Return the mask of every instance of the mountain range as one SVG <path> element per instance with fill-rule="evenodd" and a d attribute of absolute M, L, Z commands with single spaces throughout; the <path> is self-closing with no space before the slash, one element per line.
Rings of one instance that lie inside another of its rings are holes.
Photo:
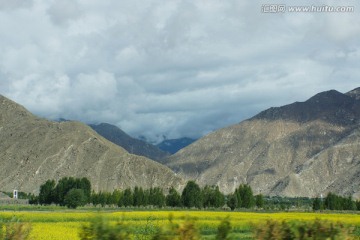
<path fill-rule="evenodd" d="M 333 90 L 320 93 L 304 102 L 297 102 L 285 106 L 270 108 L 245 121 L 216 131 L 204 137 L 170 157 L 164 163 L 185 179 L 194 179 L 201 185 L 217 185 L 225 192 L 231 192 L 241 183 L 250 184 L 255 193 L 261 193 L 267 195 L 302 196 L 315 197 L 329 192 L 360 197 L 360 87 L 345 94 Z"/>
<path fill-rule="evenodd" d="M 345 94 L 332 90 L 319 93 L 304 102 L 297 102 L 280 107 L 273 107 L 261 112 L 253 117 L 236 124 L 218 130 L 199 139 L 170 156 L 157 148 L 142 141 L 133 139 L 117 127 L 109 124 L 103 124 L 88 126 L 80 122 L 68 121 L 53 122 L 35 116 L 20 105 L 0 95 L 0 191 L 11 191 L 16 188 L 21 191 L 36 193 L 42 183 L 49 179 L 57 180 L 64 176 L 83 177 L 89 178 L 95 191 L 138 186 L 145 188 L 159 186 L 166 189 L 173 185 L 180 191 L 187 180 L 194 180 L 202 186 L 209 185 L 218 185 L 223 192 L 230 193 L 240 184 L 249 184 L 256 194 L 261 193 L 265 195 L 300 196 L 314 197 L 331 192 L 360 198 L 360 87 Z M 160 161 L 155 162 L 147 157 Z"/>
<path fill-rule="evenodd" d="M 178 177 L 167 167 L 147 158 L 128 153 L 125 149 L 112 143 L 101 136 L 88 126 L 82 123 L 73 121 L 55 122 L 36 117 L 20 105 L 0 95 L 0 191 L 11 191 L 15 189 L 26 192 L 37 192 L 40 185 L 49 179 L 57 180 L 65 176 L 86 177 L 90 180 L 95 191 L 104 190 L 111 191 L 117 188 L 140 186 L 146 188 L 158 186 L 165 189 L 174 186 L 178 188 L 183 184 L 182 179 Z"/>
<path fill-rule="evenodd" d="M 93 129 L 99 134 L 104 137 L 108 140 L 124 148 L 130 153 L 137 155 L 144 156 L 151 159 L 158 161 L 162 160 L 170 154 L 162 150 L 156 146 L 153 145 L 142 140 L 137 139 L 133 138 L 116 126 L 111 124 L 105 123 L 101 123 L 99 124 L 90 124 L 89 126 Z"/>
<path fill-rule="evenodd" d="M 175 153 L 181 149 L 189 145 L 195 141 L 195 139 L 185 137 L 176 139 L 165 139 L 158 144 L 154 145 L 148 142 L 144 139 L 137 139 L 132 137 L 116 126 L 108 123 L 102 123 L 98 124 L 89 124 L 89 126 L 95 130 L 99 134 L 104 137 L 108 140 L 124 148 L 130 153 L 137 155 L 144 156 L 151 159 L 161 162 L 170 155 Z"/>

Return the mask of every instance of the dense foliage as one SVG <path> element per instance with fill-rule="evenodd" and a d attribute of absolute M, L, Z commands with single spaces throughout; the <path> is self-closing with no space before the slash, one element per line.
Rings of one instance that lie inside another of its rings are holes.
<path fill-rule="evenodd" d="M 313 201 L 313 209 L 314 211 L 321 210 L 360 210 L 360 202 L 352 200 L 351 196 L 347 197 L 345 197 L 339 196 L 330 192 L 329 192 L 325 198 L 326 199 L 319 198 L 315 198 Z"/>
<path fill-rule="evenodd" d="M 33 200 L 32 203 L 38 203 L 42 205 L 48 205 L 53 203 L 62 206 L 67 206 L 70 208 L 75 208 L 79 206 L 83 206 L 90 201 L 91 193 L 91 185 L 90 181 L 86 178 L 81 178 L 65 177 L 61 179 L 56 184 L 54 180 L 48 180 L 40 186 L 40 191 L 37 200 Z"/>
<path fill-rule="evenodd" d="M 64 203 L 67 207 L 75 209 L 76 208 L 79 206 L 82 206 L 86 204 L 86 197 L 84 192 L 83 189 L 79 189 L 73 188 L 72 189 L 68 191 L 64 198 Z"/>
<path fill-rule="evenodd" d="M 315 198 L 316 199 L 304 198 L 268 197 L 261 194 L 254 196 L 251 187 L 245 184 L 241 184 L 234 192 L 226 196 L 220 191 L 218 186 L 206 186 L 201 189 L 195 181 L 189 181 L 181 193 L 172 187 L 167 192 L 157 186 L 146 190 L 141 187 L 129 188 L 122 190 L 116 189 L 112 192 L 97 192 L 91 191 L 91 185 L 89 180 L 85 178 L 77 179 L 70 177 L 66 177 L 59 180 L 57 183 L 53 180 L 49 180 L 40 186 L 40 193 L 38 197 L 32 195 L 28 195 L 31 204 L 38 204 L 45 205 L 54 204 L 71 208 L 75 208 L 90 203 L 95 206 L 142 207 L 146 207 L 150 206 L 160 208 L 164 207 L 207 208 L 221 208 L 226 206 L 232 210 L 243 208 L 247 209 L 252 208 L 270 210 L 305 209 L 322 210 L 360 210 L 360 202 L 351 200 L 351 197 L 342 197 L 329 192 L 325 199 Z"/>
<path fill-rule="evenodd" d="M 184 207 L 190 208 L 194 207 L 199 208 L 201 208 L 203 204 L 203 200 L 200 187 L 193 181 L 189 181 L 185 187 L 182 193 L 181 197 L 181 201 Z"/>

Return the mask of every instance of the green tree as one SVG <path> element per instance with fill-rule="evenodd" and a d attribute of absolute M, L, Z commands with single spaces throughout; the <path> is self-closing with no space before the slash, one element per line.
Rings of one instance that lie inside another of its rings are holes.
<path fill-rule="evenodd" d="M 360 211 L 360 202 L 358 199 L 355 203 L 356 206 L 356 210 L 359 211 Z"/>
<path fill-rule="evenodd" d="M 103 192 L 101 190 L 98 194 L 99 204 L 103 207 L 105 207 L 107 203 L 107 196 L 106 192 Z"/>
<path fill-rule="evenodd" d="M 356 210 L 356 205 L 355 201 L 353 201 L 351 196 L 346 197 L 348 198 L 343 198 L 343 203 L 344 201 L 343 206 L 344 204 L 343 209 L 346 210 Z"/>
<path fill-rule="evenodd" d="M 255 202 L 252 190 L 250 186 L 246 184 L 241 184 L 236 191 L 235 190 L 238 200 L 238 207 L 246 208 L 250 208 L 254 206 L 255 204 Z"/>
<path fill-rule="evenodd" d="M 100 205 L 99 194 L 94 191 L 92 191 L 91 196 L 91 203 L 95 206 L 97 206 L 99 203 Z"/>
<path fill-rule="evenodd" d="M 134 206 L 145 206 L 145 198 L 143 189 L 140 186 L 140 188 L 136 186 L 134 189 L 133 198 L 134 204 L 133 202 Z"/>
<path fill-rule="evenodd" d="M 321 204 L 322 206 L 321 200 L 317 197 L 316 197 L 313 202 L 312 207 L 314 211 L 317 211 L 322 209 L 322 208 Z"/>
<path fill-rule="evenodd" d="M 237 204 L 236 202 L 236 207 L 238 208 L 242 207 L 242 196 L 241 196 L 239 191 L 237 188 L 234 193 L 235 197 L 236 195 Z"/>
<path fill-rule="evenodd" d="M 64 200 L 65 206 L 69 207 L 67 208 L 72 208 L 74 209 L 80 206 L 84 206 L 86 203 L 86 197 L 83 190 L 81 189 L 77 189 L 73 188 L 66 194 Z"/>
<path fill-rule="evenodd" d="M 116 189 L 112 192 L 110 199 L 111 197 L 111 204 L 114 205 L 118 205 L 119 202 L 122 196 L 122 192 L 120 190 Z"/>
<path fill-rule="evenodd" d="M 150 188 L 149 203 L 151 205 L 156 206 L 161 208 L 161 207 L 165 206 L 165 196 L 162 189 L 158 187 L 154 187 L 156 188 Z"/>
<path fill-rule="evenodd" d="M 202 196 L 200 187 L 193 181 L 189 181 L 182 192 L 181 199 L 183 206 L 190 208 L 192 207 L 201 208 L 202 206 Z"/>
<path fill-rule="evenodd" d="M 76 188 L 77 188 L 77 186 L 75 178 L 71 177 L 64 177 L 59 180 L 55 188 L 56 202 L 54 203 L 61 205 L 61 206 L 65 206 L 65 201 L 64 203 L 65 196 L 71 189 Z"/>
<path fill-rule="evenodd" d="M 150 205 L 150 189 L 146 189 L 142 192 L 144 192 L 144 196 L 143 200 L 144 202 L 144 206 L 146 206 Z"/>
<path fill-rule="evenodd" d="M 87 203 L 89 203 L 91 198 L 91 184 L 89 180 L 85 177 L 84 177 L 80 179 L 77 179 L 77 184 L 76 188 L 81 189 L 83 190 L 86 200 Z"/>
<path fill-rule="evenodd" d="M 29 194 L 28 200 L 29 198 L 29 204 L 39 204 L 39 196 L 37 196 L 33 194 Z"/>
<path fill-rule="evenodd" d="M 265 207 L 264 206 L 264 198 L 262 194 L 259 194 L 255 196 L 255 201 L 256 207 L 261 208 Z"/>
<path fill-rule="evenodd" d="M 181 198 L 180 194 L 176 191 L 174 187 L 171 187 L 169 191 L 169 193 L 166 197 L 166 205 L 172 207 L 180 207 L 181 205 Z"/>
<path fill-rule="evenodd" d="M 202 199 L 203 201 L 202 206 L 206 208 L 212 207 L 213 205 L 213 192 L 211 187 L 206 185 L 202 190 Z"/>
<path fill-rule="evenodd" d="M 225 202 L 225 197 L 223 193 L 221 193 L 218 186 L 216 186 L 213 192 L 213 206 L 217 208 L 224 206 Z"/>
<path fill-rule="evenodd" d="M 238 203 L 237 195 L 235 193 L 233 194 L 229 194 L 227 198 L 227 206 L 232 210 L 236 209 L 239 206 L 237 205 Z"/>
<path fill-rule="evenodd" d="M 202 191 L 203 206 L 206 207 L 213 207 L 218 208 L 224 205 L 225 201 L 224 195 L 221 193 L 218 186 L 205 186 Z"/>
<path fill-rule="evenodd" d="M 40 186 L 39 199 L 39 203 L 43 205 L 43 204 L 47 205 L 53 203 L 51 202 L 55 202 L 55 181 L 53 180 L 47 180 L 45 183 Z"/>
<path fill-rule="evenodd" d="M 133 198 L 133 194 L 131 188 L 126 188 L 128 189 L 125 189 L 122 200 L 122 206 L 128 207 L 129 206 L 133 206 L 134 204 Z"/>
<path fill-rule="evenodd" d="M 336 195 L 330 192 L 329 192 L 326 197 L 324 202 L 325 206 L 326 209 L 333 210 L 339 210 L 338 207 L 339 209 L 339 204 L 338 199 Z"/>
<path fill-rule="evenodd" d="M 86 202 L 90 202 L 91 198 L 91 185 L 90 181 L 86 178 L 85 177 L 80 179 L 81 178 L 66 177 L 64 177 L 60 179 L 56 185 L 54 192 L 55 192 L 55 203 L 60 205 L 63 206 L 65 205 L 65 197 L 70 190 L 73 189 L 82 189 L 84 193 L 85 200 Z"/>

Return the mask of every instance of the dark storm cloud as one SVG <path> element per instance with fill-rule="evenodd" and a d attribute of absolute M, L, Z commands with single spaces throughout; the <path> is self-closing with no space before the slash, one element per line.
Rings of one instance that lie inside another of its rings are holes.
<path fill-rule="evenodd" d="M 260 12 L 262 3 L 255 1 L 179 1 L 85 1 L 81 0 L 51 1 L 39 0 L 22 5 L 24 1 L 0 1 L 0 61 L 1 93 L 22 104 L 36 114 L 50 118 L 60 117 L 88 122 L 108 122 L 116 124 L 127 132 L 135 136 L 141 135 L 153 140 L 164 135 L 173 138 L 185 136 L 198 137 L 221 127 L 239 122 L 271 106 L 278 106 L 295 101 L 303 101 L 320 91 L 335 89 L 344 92 L 357 87 L 360 74 L 358 66 L 360 58 L 360 33 L 359 12 L 356 7 L 355 13 L 300 13 L 266 14 Z M 339 1 L 316 1 L 320 4 L 339 4 Z M 312 1 L 298 1 L 297 5 L 315 3 Z"/>

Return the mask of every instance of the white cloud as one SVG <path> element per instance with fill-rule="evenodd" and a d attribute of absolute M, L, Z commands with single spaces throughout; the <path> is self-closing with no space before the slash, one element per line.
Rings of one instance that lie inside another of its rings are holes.
<path fill-rule="evenodd" d="M 12 1 L 6 0 L 0 0 L 0 10 L 15 10 L 19 9 L 28 8 L 32 6 L 33 4 L 33 0 L 10 0 Z"/>
<path fill-rule="evenodd" d="M 320 91 L 334 89 L 345 92 L 358 86 L 360 45 L 357 40 L 360 36 L 359 4 L 354 1 L 355 13 L 299 13 L 267 14 L 261 13 L 261 5 L 268 2 L 244 1 L 201 1 L 177 0 L 164 2 L 159 0 L 145 1 L 103 1 L 97 0 L 33 1 L 0 1 L 0 93 L 24 105 L 36 114 L 51 118 L 61 117 L 89 122 L 108 122 L 117 124 L 126 131 L 135 136 L 143 135 L 149 138 L 165 135 L 171 138 L 185 136 L 197 137 L 208 132 L 243 120 L 270 106 L 278 106 L 295 101 L 303 101 Z M 337 1 L 318 1 L 317 4 L 341 4 Z M 314 4 L 313 1 L 300 1 L 296 4 Z"/>
<path fill-rule="evenodd" d="M 82 13 L 76 1 L 72 0 L 63 0 L 59 1 L 53 1 L 47 12 L 50 17 L 51 20 L 54 24 L 61 25 L 68 23 L 72 20 L 76 19 L 80 17 Z"/>

